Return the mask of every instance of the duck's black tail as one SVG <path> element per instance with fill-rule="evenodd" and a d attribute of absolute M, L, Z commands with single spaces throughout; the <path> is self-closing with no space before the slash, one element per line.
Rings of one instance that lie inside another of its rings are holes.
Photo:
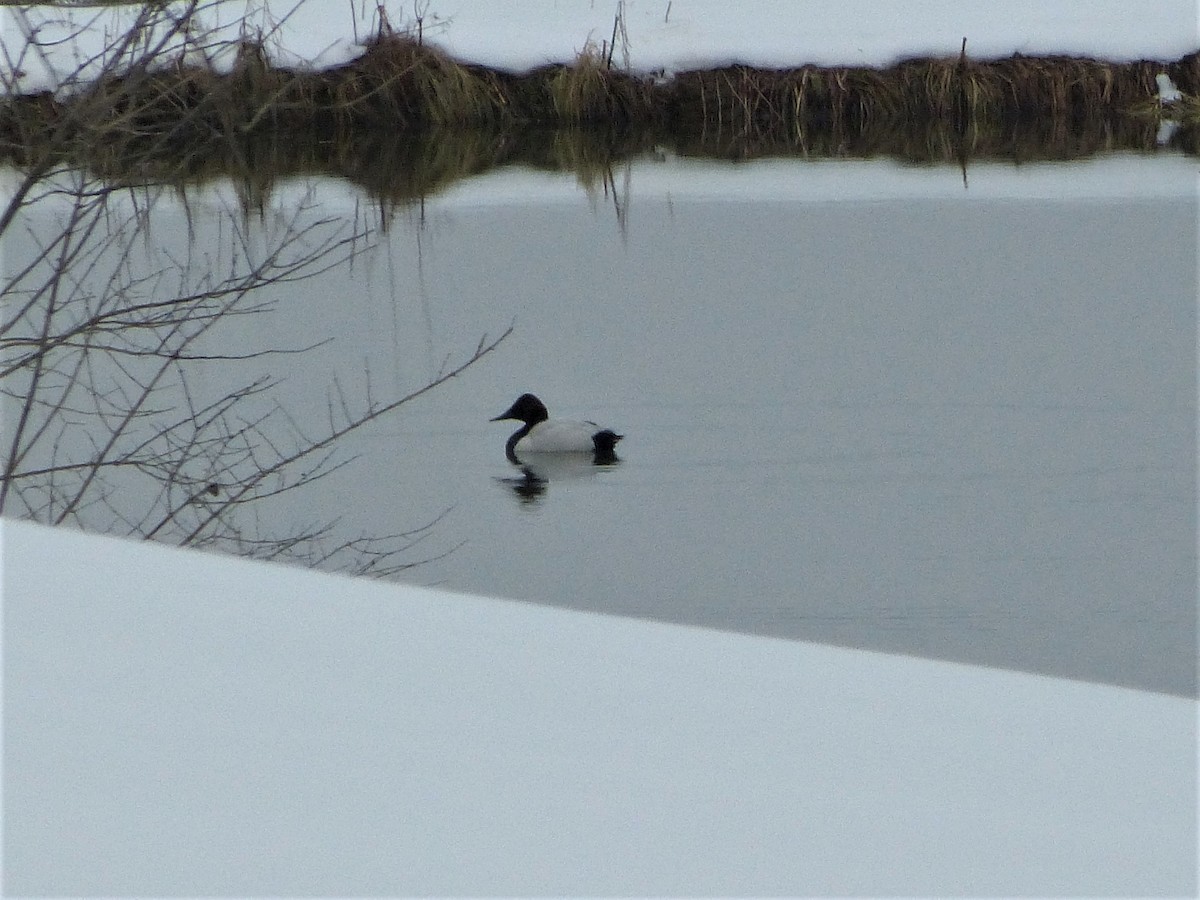
<path fill-rule="evenodd" d="M 617 461 L 615 446 L 624 436 L 616 433 L 609 429 L 605 429 L 593 435 L 595 458 L 596 464 L 609 464 Z"/>

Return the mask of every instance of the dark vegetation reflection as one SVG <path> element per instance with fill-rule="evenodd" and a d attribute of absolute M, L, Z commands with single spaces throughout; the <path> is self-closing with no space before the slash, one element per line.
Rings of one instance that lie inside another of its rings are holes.
<path fill-rule="evenodd" d="M 1079 160 L 1120 151 L 1197 153 L 1196 129 L 1144 120 L 1127 120 L 1115 130 L 1077 131 L 1052 122 L 1017 123 L 989 134 L 973 133 L 967 141 L 949 124 L 935 123 L 871 132 L 834 130 L 796 136 L 716 126 L 697 135 L 664 134 L 653 129 L 525 128 L 516 130 L 426 128 L 413 133 L 366 133 L 351 141 L 333 142 L 320 133 L 273 132 L 239 137 L 236 142 L 222 142 L 204 153 L 162 145 L 143 147 L 88 146 L 86 153 L 58 151 L 56 159 L 30 154 L 31 147 L 7 145 L 7 162 L 21 170 L 49 163 L 85 171 L 109 186 L 154 184 L 197 185 L 230 178 L 237 187 L 246 212 L 262 211 L 280 183 L 315 176 L 338 178 L 356 186 L 387 210 L 422 201 L 466 179 L 511 166 L 571 174 L 587 189 L 608 187 L 621 167 L 637 160 L 662 160 L 670 156 L 738 162 L 766 159 L 861 159 L 890 158 L 907 165 L 955 165 L 966 178 L 972 163 L 1003 161 L 1018 163 Z"/>

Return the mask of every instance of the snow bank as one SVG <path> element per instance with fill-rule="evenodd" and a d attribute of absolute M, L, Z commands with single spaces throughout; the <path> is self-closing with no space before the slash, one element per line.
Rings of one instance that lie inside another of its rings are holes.
<path fill-rule="evenodd" d="M 21 523 L 3 522 L 5 889 L 18 895 L 773 894 L 1191 894 L 1195 888 L 1195 703 L 1179 698 L 968 667 L 591 615 L 511 602 L 361 581 Z"/>

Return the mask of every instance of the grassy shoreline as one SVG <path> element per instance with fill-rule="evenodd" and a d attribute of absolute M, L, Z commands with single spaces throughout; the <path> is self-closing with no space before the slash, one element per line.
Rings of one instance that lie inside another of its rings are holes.
<path fill-rule="evenodd" d="M 520 75 L 460 61 L 406 34 L 382 32 L 366 44 L 359 58 L 319 72 L 272 66 L 262 44 L 243 41 L 230 72 L 179 63 L 108 74 L 66 96 L 9 93 L 0 99 L 0 156 L 17 166 L 70 162 L 117 180 L 192 178 L 247 168 L 248 160 L 272 157 L 286 170 L 363 171 L 380 148 L 426 173 L 408 186 L 376 185 L 386 195 L 419 195 L 430 183 L 517 159 L 585 171 L 663 145 L 683 154 L 738 159 L 769 155 L 830 156 L 890 155 L 912 162 L 965 161 L 983 158 L 1072 158 L 1109 150 L 1154 150 L 1160 121 L 1169 117 L 1180 122 L 1170 147 L 1200 153 L 1200 50 L 1173 62 L 1139 61 L 1120 63 L 1066 56 L 972 60 L 965 51 L 952 57 L 908 59 L 886 68 L 801 66 L 785 70 L 735 65 L 679 73 L 667 79 L 611 67 L 601 52 L 590 48 L 569 64 L 548 65 Z M 1180 90 L 1183 99 L 1169 110 L 1159 106 L 1156 77 L 1166 74 Z M 547 140 L 544 133 L 565 128 L 569 137 Z M 437 150 L 452 133 L 458 150 Z"/>

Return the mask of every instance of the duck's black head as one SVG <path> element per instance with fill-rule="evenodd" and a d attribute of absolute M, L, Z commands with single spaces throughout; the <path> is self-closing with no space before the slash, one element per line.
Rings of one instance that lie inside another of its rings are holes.
<path fill-rule="evenodd" d="M 520 396 L 507 411 L 490 421 L 498 421 L 511 419 L 521 421 L 530 426 L 548 419 L 548 411 L 544 404 L 534 395 L 530 393 L 525 393 Z"/>

